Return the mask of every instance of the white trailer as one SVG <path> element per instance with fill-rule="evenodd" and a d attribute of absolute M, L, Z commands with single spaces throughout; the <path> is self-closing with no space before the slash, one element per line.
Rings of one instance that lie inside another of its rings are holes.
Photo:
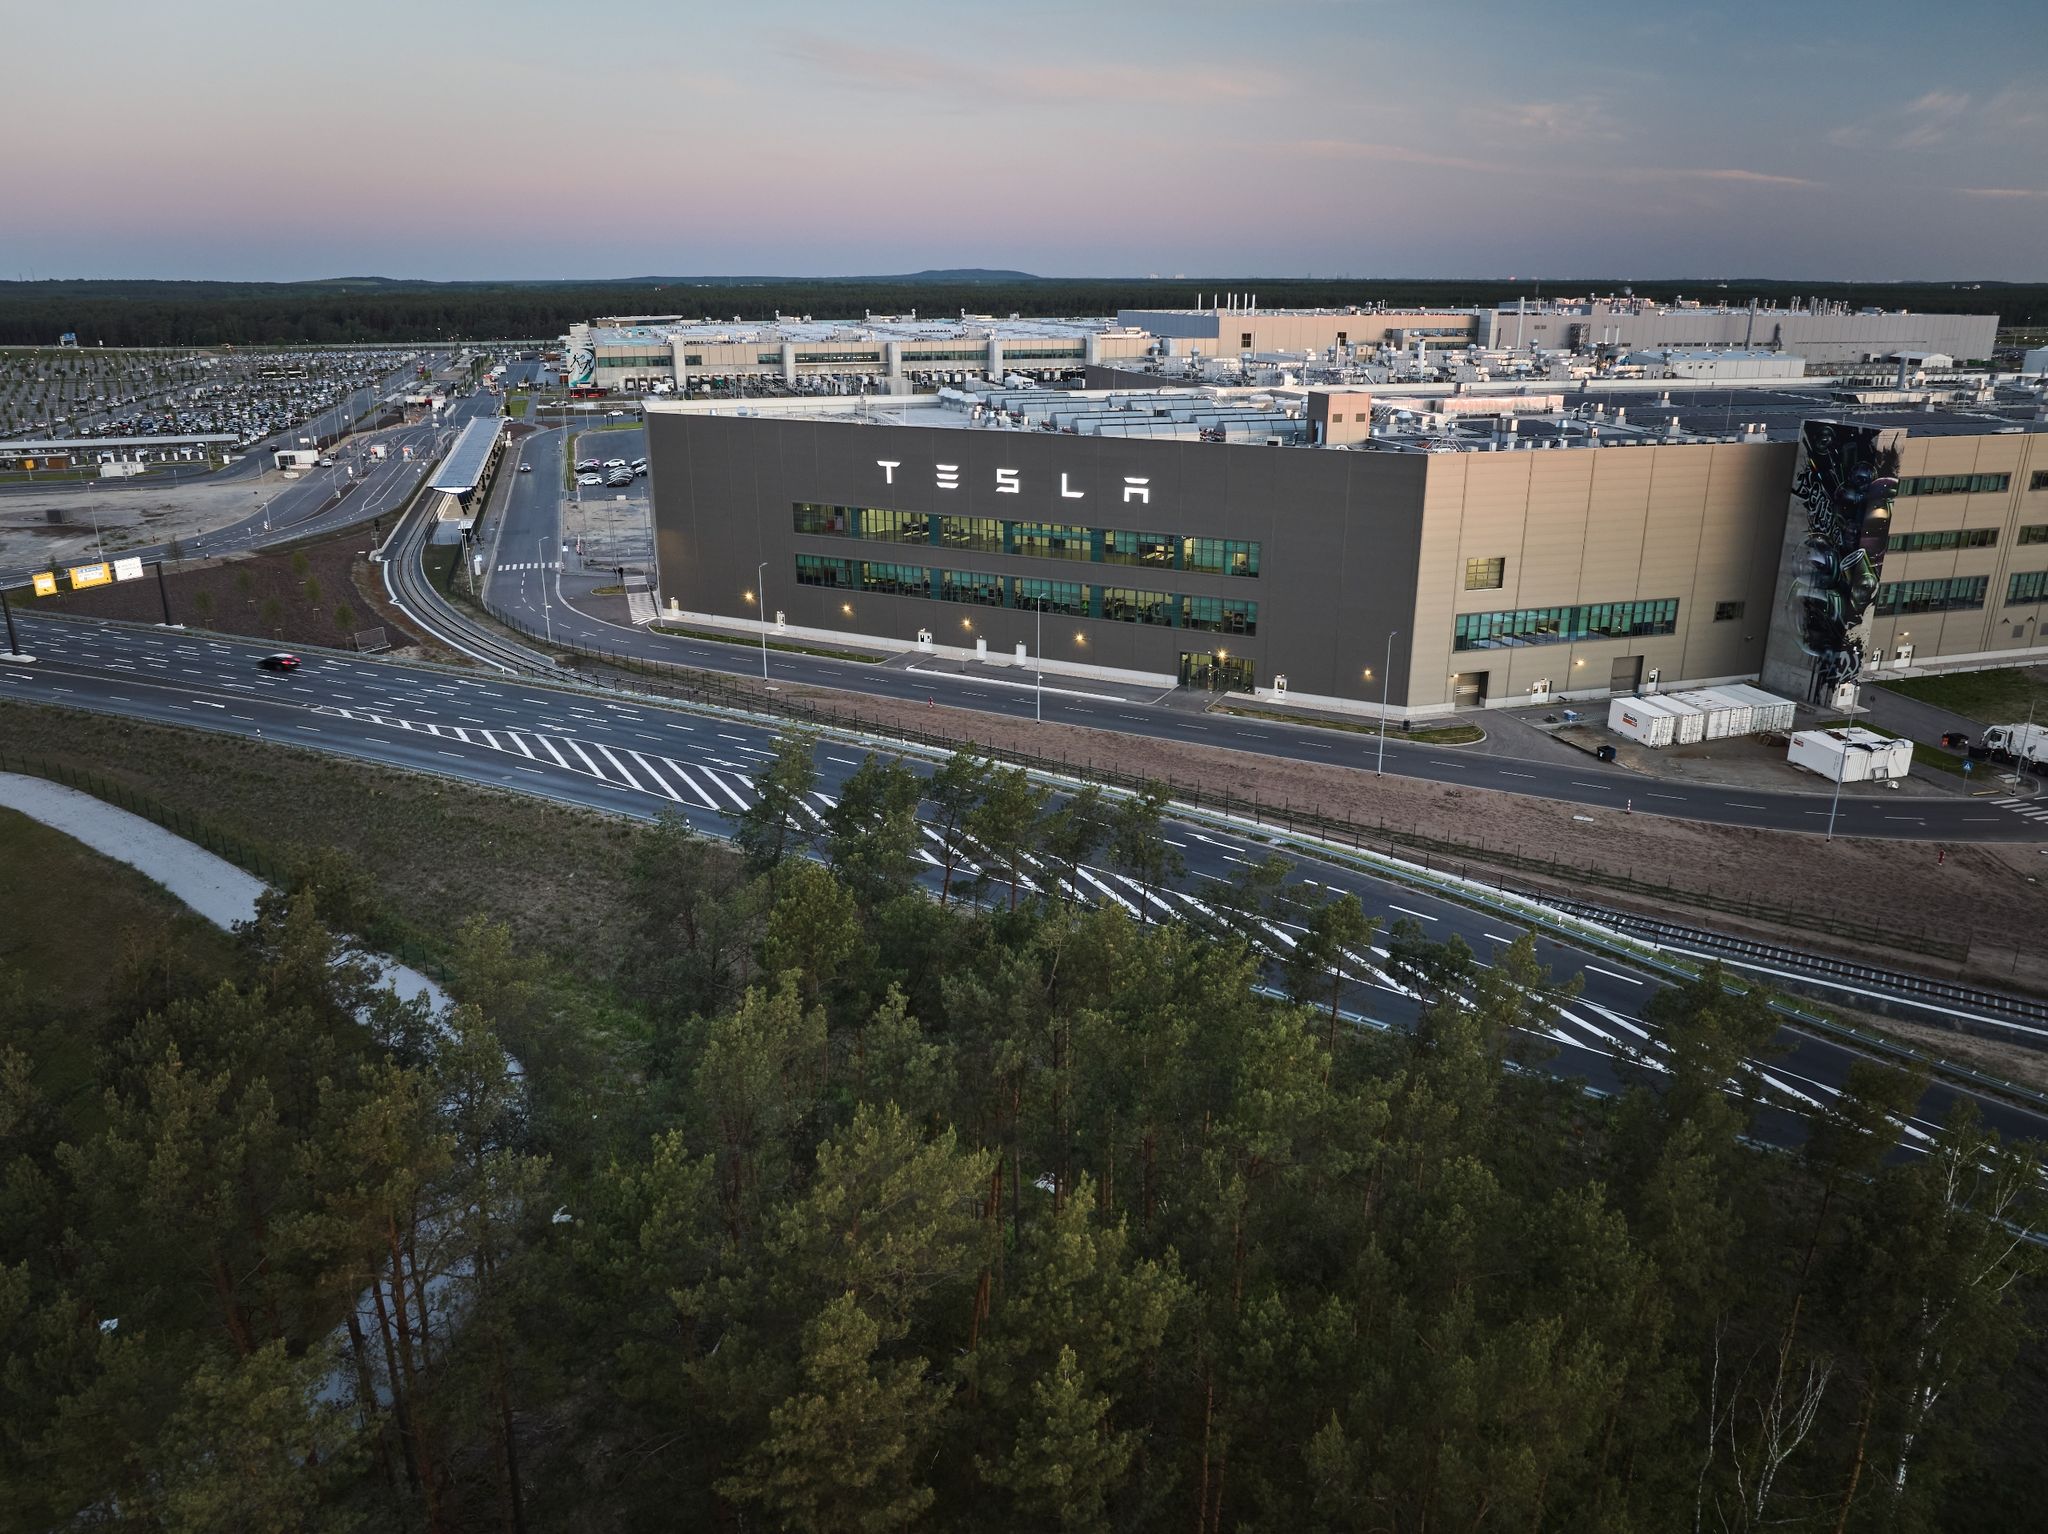
<path fill-rule="evenodd" d="M 1754 733 L 1773 732 L 1790 734 L 1794 727 L 1796 706 L 1792 701 L 1778 697 L 1750 684 L 1736 684 L 1714 690 L 1749 703 L 1752 708 L 1752 728 Z"/>
<path fill-rule="evenodd" d="M 1755 710 L 1749 702 L 1725 688 L 1700 689 L 1700 691 L 1715 700 L 1729 715 L 1728 736 L 1733 737 L 1746 736 L 1755 730 Z"/>
<path fill-rule="evenodd" d="M 1795 732 L 1790 738 L 1787 759 L 1792 765 L 1817 773 L 1830 782 L 1849 783 L 1906 777 L 1912 764 L 1913 742 L 1887 736 L 1855 726 L 1829 729 Z"/>
<path fill-rule="evenodd" d="M 1653 748 L 1661 748 L 1674 744 L 1676 721 L 1673 715 L 1658 704 L 1635 697 L 1611 699 L 1608 720 L 1608 729 L 1638 743 Z"/>
<path fill-rule="evenodd" d="M 1704 739 L 1710 741 L 1724 739 L 1745 732 L 1736 728 L 1738 721 L 1737 705 L 1709 690 L 1694 690 L 1670 695 L 1699 709 L 1705 714 Z M 1741 710 L 1740 723 L 1746 727 L 1748 710 L 1745 705 Z"/>
<path fill-rule="evenodd" d="M 1707 715 L 1705 711 L 1673 695 L 1659 694 L 1653 700 L 1656 706 L 1673 716 L 1676 730 L 1675 739 L 1676 744 L 1694 744 L 1703 740 Z"/>

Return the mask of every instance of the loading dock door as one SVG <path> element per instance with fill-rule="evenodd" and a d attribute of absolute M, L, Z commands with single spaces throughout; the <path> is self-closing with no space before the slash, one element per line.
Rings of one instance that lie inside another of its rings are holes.
<path fill-rule="evenodd" d="M 1482 671 L 1457 674 L 1450 679 L 1453 708 L 1480 708 L 1486 704 L 1489 673 Z"/>
<path fill-rule="evenodd" d="M 1630 696 L 1639 692 L 1643 670 L 1643 660 L 1641 656 L 1615 658 L 1611 663 L 1610 690 L 1615 696 Z"/>

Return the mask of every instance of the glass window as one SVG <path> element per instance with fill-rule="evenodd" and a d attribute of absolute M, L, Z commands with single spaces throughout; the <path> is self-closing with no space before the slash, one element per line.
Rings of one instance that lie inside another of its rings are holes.
<path fill-rule="evenodd" d="M 1175 603 L 1172 594 L 1122 587 L 1096 587 L 1095 592 L 1099 616 L 1105 620 L 1131 622 L 1161 626 L 1171 626 L 1174 616 Z"/>
<path fill-rule="evenodd" d="M 940 540 L 946 547 L 958 550 L 999 553 L 1003 552 L 1002 527 L 998 519 L 945 516 L 940 519 Z"/>
<path fill-rule="evenodd" d="M 1183 568 L 1203 573 L 1258 576 L 1260 547 L 1257 542 L 1194 537 L 1187 537 L 1182 542 Z"/>
<path fill-rule="evenodd" d="M 1150 566 L 1162 570 L 1175 568 L 1177 541 L 1170 534 L 1113 530 L 1104 532 L 1102 557 L 1105 562 Z"/>
<path fill-rule="evenodd" d="M 1887 542 L 1887 552 L 1909 552 L 1993 547 L 1997 543 L 1998 530 L 1993 528 L 1978 528 L 1893 534 Z"/>
<path fill-rule="evenodd" d="M 1459 615 L 1454 622 L 1454 650 L 1505 648 L 1598 639 L 1663 635 L 1675 632 L 1678 599 L 1650 599 L 1625 602 L 1552 607 Z"/>
<path fill-rule="evenodd" d="M 1025 522 L 1005 523 L 1007 542 L 1005 552 L 1029 557 L 1089 560 L 1093 557 L 1093 536 L 1090 529 L 1080 525 Z"/>
<path fill-rule="evenodd" d="M 1742 619 L 1746 603 L 1742 601 L 1716 602 L 1712 621 L 1721 622 Z"/>
<path fill-rule="evenodd" d="M 1465 590 L 1501 589 L 1504 585 L 1505 557 L 1468 559 L 1465 569 Z"/>
<path fill-rule="evenodd" d="M 1037 610 L 1042 599 L 1045 613 L 1085 617 L 1090 615 L 1086 588 L 1082 584 L 1016 577 L 1012 582 L 1012 606 Z"/>
<path fill-rule="evenodd" d="M 1897 493 L 1900 497 L 2003 492 L 2010 488 L 2010 475 L 2003 473 L 1910 476 L 1900 479 Z"/>
<path fill-rule="evenodd" d="M 925 513 L 867 508 L 863 509 L 860 519 L 860 534 L 864 539 L 922 544 L 929 544 L 933 518 Z"/>
<path fill-rule="evenodd" d="M 2034 525 L 2023 525 L 2018 530 L 2017 543 L 2021 545 L 2031 545 L 2048 543 L 2048 524 L 2038 524 Z"/>
<path fill-rule="evenodd" d="M 1256 602 L 1210 597 L 1182 596 L 1181 601 L 1181 626 L 1186 628 L 1249 636 L 1256 635 L 1257 607 Z"/>
<path fill-rule="evenodd" d="M 2006 605 L 2016 605 L 2038 603 L 2048 599 L 2048 570 L 2014 572 L 2010 577 Z"/>
<path fill-rule="evenodd" d="M 1978 609 L 1984 605 L 1989 577 L 1975 576 L 1938 580 L 1895 582 L 1879 585 L 1873 610 L 1883 615 Z"/>
<path fill-rule="evenodd" d="M 940 572 L 937 595 L 942 600 L 994 607 L 1004 607 L 1004 582 L 1002 576 L 977 572 L 945 570 Z"/>
<path fill-rule="evenodd" d="M 800 554 L 796 556 L 796 577 L 798 584 L 849 589 L 855 585 L 854 561 L 820 556 Z"/>
<path fill-rule="evenodd" d="M 2048 489 L 2048 469 L 2038 469 L 2031 472 L 2028 486 L 2029 492 L 2036 492 Z"/>
<path fill-rule="evenodd" d="M 869 561 L 862 564 L 861 584 L 864 590 L 876 594 L 925 597 L 930 595 L 930 569 L 924 566 Z"/>
<path fill-rule="evenodd" d="M 849 536 L 854 532 L 854 509 L 817 503 L 793 502 L 793 519 L 794 531 L 801 534 Z"/>

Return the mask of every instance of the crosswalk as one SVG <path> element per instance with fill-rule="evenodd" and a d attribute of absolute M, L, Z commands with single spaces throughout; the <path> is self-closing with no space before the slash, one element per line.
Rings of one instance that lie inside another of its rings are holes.
<path fill-rule="evenodd" d="M 503 562 L 496 565 L 495 569 L 501 572 L 513 572 L 537 570 L 560 571 L 564 568 L 562 560 L 547 561 Z"/>
<path fill-rule="evenodd" d="M 2008 796 L 1991 799 L 1989 803 L 2029 820 L 2048 826 L 2048 795 L 2026 797 Z"/>

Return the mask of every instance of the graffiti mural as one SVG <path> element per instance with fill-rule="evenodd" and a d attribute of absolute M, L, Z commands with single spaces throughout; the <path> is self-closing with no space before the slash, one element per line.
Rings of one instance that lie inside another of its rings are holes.
<path fill-rule="evenodd" d="M 1888 540 L 1892 500 L 1897 488 L 1902 432 L 1811 419 L 1804 423 L 1799 467 L 1793 485 L 1794 516 L 1804 516 L 1803 562 L 1793 590 L 1800 645 L 1812 662 L 1811 700 L 1819 700 L 1834 685 L 1853 680 L 1863 667 L 1864 645 L 1859 631 L 1877 591 Z"/>
<path fill-rule="evenodd" d="M 595 358 L 594 347 L 587 345 L 577 345 L 572 351 L 567 383 L 569 387 L 586 387 L 594 384 Z"/>

